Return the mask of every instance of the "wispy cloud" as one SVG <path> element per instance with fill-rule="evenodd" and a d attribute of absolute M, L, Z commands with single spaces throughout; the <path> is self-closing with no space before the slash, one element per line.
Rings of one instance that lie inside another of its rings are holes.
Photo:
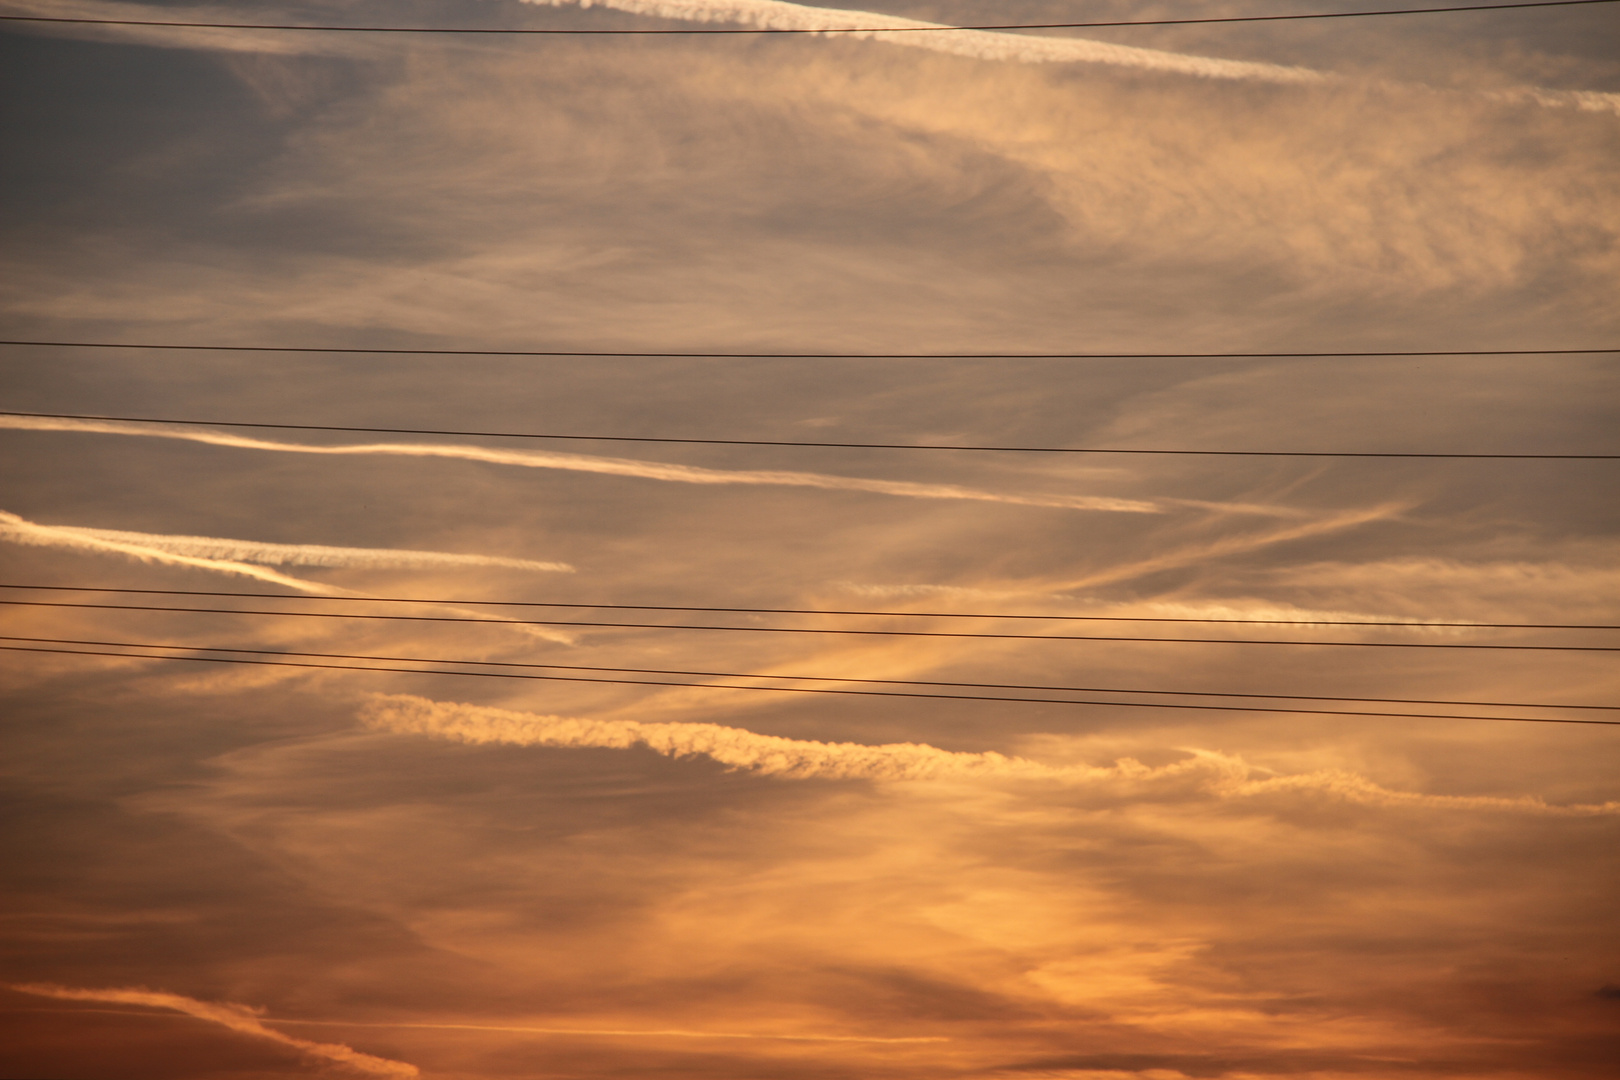
<path fill-rule="evenodd" d="M 1263 620 L 1293 623 L 1304 626 L 1333 624 L 1343 622 L 1389 622 L 1419 630 L 1427 628 L 1436 632 L 1457 633 L 1459 628 L 1430 624 L 1460 620 L 1418 617 L 1344 608 L 1311 608 L 1248 597 L 1235 597 L 1226 599 L 1146 601 L 1111 604 L 1088 603 L 1078 611 L 1082 615 L 1127 620 L 1139 616 L 1144 619 L 1225 620 Z M 931 597 L 958 598 L 966 600 L 1002 600 L 1047 601 L 1073 604 L 1083 598 L 1052 592 L 1010 589 L 995 590 L 940 584 L 916 583 L 894 584 L 835 582 L 834 587 L 846 593 L 877 599 L 918 600 Z M 1050 613 L 1056 618 L 1077 613 L 1073 608 Z M 1021 617 L 1039 616 L 1041 612 L 1014 612 Z"/>
<path fill-rule="evenodd" d="M 995 753 L 959 753 L 913 743 L 874 746 L 850 743 L 825 743 L 761 735 L 744 729 L 704 723 L 647 723 L 625 720 L 593 720 L 540 715 L 480 706 L 438 702 L 410 695 L 379 695 L 368 700 L 360 715 L 367 726 L 392 732 L 430 735 L 464 742 L 538 746 L 628 748 L 642 745 L 671 758 L 701 755 L 731 767 L 764 775 L 898 781 L 976 776 L 1054 778 L 1065 774 L 1040 764 Z"/>
<path fill-rule="evenodd" d="M 1290 527 L 1258 533 L 1232 536 L 1186 546 L 1162 554 L 1097 571 L 1079 578 L 1046 586 L 1047 591 L 1060 592 L 1131 580 L 1156 572 L 1178 568 L 1220 557 L 1260 550 L 1280 543 L 1326 535 L 1395 516 L 1411 505 L 1406 503 L 1388 503 L 1372 507 L 1354 509 Z"/>
<path fill-rule="evenodd" d="M 343 1044 L 319 1043 L 291 1036 L 267 1027 L 261 1019 L 262 1010 L 234 1003 L 211 1003 L 176 994 L 142 988 L 85 989 L 43 984 L 23 984 L 10 987 L 20 992 L 67 1001 L 114 1003 L 170 1010 L 225 1027 L 239 1033 L 272 1041 L 294 1049 L 326 1065 L 334 1065 L 365 1076 L 400 1078 L 417 1077 L 419 1072 L 416 1066 L 363 1053 Z"/>
<path fill-rule="evenodd" d="M 1078 765 L 1052 766 L 995 752 L 957 752 L 919 743 L 873 745 L 790 739 L 709 723 L 651 723 L 550 716 L 468 704 L 440 702 L 411 695 L 374 695 L 361 707 L 360 718 L 369 728 L 396 733 L 427 735 L 471 744 L 629 749 L 640 745 L 670 758 L 703 756 L 737 770 L 794 779 L 859 779 L 889 782 L 968 779 L 1054 781 L 1064 783 L 1184 784 L 1189 780 L 1208 794 L 1225 799 L 1296 793 L 1323 795 L 1367 805 L 1514 811 L 1578 816 L 1620 814 L 1620 802 L 1553 806 L 1538 797 L 1442 796 L 1390 790 L 1347 770 L 1324 770 L 1293 775 L 1255 777 L 1256 770 L 1236 756 L 1188 748 L 1189 758 L 1155 769 L 1125 757 L 1109 767 Z"/>
<path fill-rule="evenodd" d="M 536 7 L 602 7 L 650 17 L 689 21 L 738 23 L 762 29 L 827 33 L 982 60 L 1031 64 L 1095 64 L 1215 79 L 1306 85 L 1332 82 L 1336 76 L 1305 67 L 1203 56 L 1074 37 L 954 29 L 942 24 L 853 9 L 824 8 L 772 0 L 521 0 Z M 291 33 L 250 29 L 37 24 L 34 32 L 91 39 L 240 53 L 380 57 L 398 54 L 398 42 L 370 35 Z M 153 6 L 106 0 L 0 0 L 0 10 L 8 13 L 140 21 L 155 19 Z M 1530 86 L 1484 91 L 1482 97 L 1504 102 L 1620 114 L 1620 94 L 1583 90 L 1560 90 Z M 231 23 L 252 21 L 240 8 L 166 6 L 158 10 L 164 20 Z M 284 17 L 272 11 L 262 16 L 269 22 Z"/>
<path fill-rule="evenodd" d="M 119 543 L 146 547 L 169 553 L 216 561 L 244 562 L 265 565 L 285 565 L 342 568 L 417 569 L 448 567 L 493 567 L 571 573 L 575 569 L 567 564 L 491 556 L 401 549 L 354 548 L 304 544 L 282 544 L 236 539 L 147 533 L 73 526 L 38 526 L 0 510 L 0 523 L 25 525 L 34 529 L 48 528 L 51 534 L 65 539 L 79 538 L 92 543 Z"/>
<path fill-rule="evenodd" d="M 584 472 L 699 485 L 785 486 L 860 492 L 922 499 L 965 500 L 1051 508 L 1132 513 L 1164 513 L 1162 506 L 1150 501 L 1096 496 L 1026 495 L 986 491 L 950 484 L 929 484 L 778 470 L 725 470 L 647 461 L 543 451 L 522 451 L 453 444 L 385 443 L 325 446 L 267 440 L 207 429 L 179 429 L 114 422 L 14 416 L 0 417 L 0 428 L 97 433 L 173 439 L 233 448 L 324 455 L 434 457 L 465 460 L 500 465 Z"/>
<path fill-rule="evenodd" d="M 361 595 L 351 590 L 284 574 L 255 563 L 361 568 L 497 567 L 572 572 L 566 564 L 437 552 L 277 544 L 217 538 L 170 535 L 39 524 L 0 509 L 0 540 L 31 546 L 51 547 L 90 553 L 121 555 L 137 561 L 177 566 L 248 577 L 312 594 L 336 597 Z M 505 624 L 529 636 L 571 645 L 573 636 L 545 627 L 517 624 L 502 616 L 445 605 L 442 609 L 483 621 Z"/>
<path fill-rule="evenodd" d="M 823 32 L 843 31 L 837 36 L 873 39 L 890 44 L 985 60 L 1034 64 L 1061 63 L 1099 64 L 1208 78 L 1290 84 L 1320 84 L 1335 76 L 1304 67 L 1185 54 L 1074 37 L 1057 37 L 979 30 L 944 30 L 947 25 L 858 10 L 814 7 L 775 0 L 522 0 L 539 7 L 600 6 L 646 16 L 690 21 L 739 23 L 764 29 Z M 1487 97 L 1505 102 L 1620 113 L 1620 94 L 1525 87 L 1488 92 Z M 875 32 L 848 32 L 851 27 Z"/>
<path fill-rule="evenodd" d="M 1292 83 L 1320 82 L 1322 73 L 1298 67 L 1203 57 L 1076 38 L 1033 36 L 1000 32 L 966 30 L 939 32 L 940 24 L 859 10 L 816 7 L 770 0 L 523 0 L 538 6 L 602 6 L 644 16 L 702 22 L 734 22 L 769 30 L 832 31 L 853 27 L 875 30 L 924 31 L 899 33 L 844 33 L 839 36 L 877 39 L 884 42 L 977 59 L 1031 63 L 1097 63 L 1216 78 Z"/>
<path fill-rule="evenodd" d="M 894 1037 L 759 1033 L 673 1029 L 605 1028 L 575 1028 L 496 1024 L 409 1022 L 352 1022 L 336 1020 L 279 1020 L 275 1022 L 287 1025 L 396 1028 L 401 1029 L 499 1032 L 570 1036 L 599 1036 L 622 1037 L 762 1040 L 787 1042 L 834 1043 L 909 1044 L 948 1042 L 949 1038 L 936 1036 Z"/>
<path fill-rule="evenodd" d="M 201 556 L 146 542 L 150 540 L 165 541 L 179 538 L 132 533 L 44 525 L 29 521 L 13 513 L 0 510 L 0 540 L 32 546 L 52 547 L 108 554 L 120 554 L 135 560 L 193 568 L 248 577 L 310 593 L 324 595 L 340 595 L 346 590 L 318 582 L 294 577 L 241 561 Z"/>

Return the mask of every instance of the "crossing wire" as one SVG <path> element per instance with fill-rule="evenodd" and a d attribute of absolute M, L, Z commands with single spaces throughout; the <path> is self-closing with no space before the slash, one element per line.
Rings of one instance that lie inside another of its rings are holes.
<path fill-rule="evenodd" d="M 628 685 L 642 685 L 769 692 L 925 699 L 1174 709 L 1207 711 L 1492 721 L 1620 726 L 1620 719 L 1522 717 L 1286 708 L 1266 706 L 1104 701 L 995 695 L 941 694 L 886 690 L 863 690 L 817 687 L 776 687 L 682 682 L 507 671 L 465 671 L 442 669 L 415 669 L 346 664 L 316 664 L 299 661 L 151 654 L 53 648 L 47 645 L 67 644 L 129 649 L 139 648 L 225 652 L 250 655 L 345 660 L 371 660 L 389 663 L 422 663 L 623 672 L 640 670 L 400 657 L 140 643 L 108 642 L 10 636 L 0 636 L 0 641 L 32 641 L 35 645 L 0 645 L 0 650 L 41 653 L 278 666 L 320 669 L 373 671 L 408 674 L 431 674 Z M 961 684 L 828 678 L 823 681 L 1000 688 L 992 684 Z M 756 677 L 810 681 L 812 677 L 786 676 L 722 676 L 718 677 Z M 662 672 L 669 674 L 705 675 L 697 672 Z M 1030 689 L 1064 690 L 1056 687 L 1034 687 Z"/>
<path fill-rule="evenodd" d="M 0 410 L 0 416 L 7 416 L 165 425 L 359 433 L 669 444 L 930 451 L 1201 456 L 1408 459 L 1559 460 L 1620 460 L 1620 454 L 1330 451 L 1216 450 L 1147 448 L 994 446 L 986 445 L 864 443 L 822 441 L 596 435 L 353 426 L 115 416 L 99 414 L 70 414 Z"/>
<path fill-rule="evenodd" d="M 1514 3 L 1457 5 L 1436 7 L 1266 15 L 1045 23 L 987 24 L 952 26 L 930 25 L 899 27 L 845 27 L 828 29 L 696 28 L 600 29 L 430 27 L 223 23 L 194 21 L 113 19 L 107 18 L 0 15 L 0 21 L 95 25 L 378 33 L 594 36 L 690 36 L 857 33 L 897 33 L 1092 28 L 1266 22 L 1375 17 L 1579 6 L 1613 3 L 1617 0 L 1522 0 Z"/>
<path fill-rule="evenodd" d="M 170 606 L 0 599 L 0 605 L 9 606 L 147 612 L 268 616 L 496 625 L 706 631 L 1005 640 L 1094 641 L 1155 643 L 1187 643 L 1253 645 L 1564 652 L 1620 652 L 1620 646 L 1552 645 L 1520 645 L 1465 643 L 1314 641 L 1221 638 L 1178 638 L 1134 636 L 1062 635 L 830 628 L 717 626 L 697 624 L 649 624 L 579 620 L 527 619 L 357 613 L 264 611 L 256 609 L 177 607 Z"/>
<path fill-rule="evenodd" d="M 927 360 L 1024 359 L 1038 360 L 1053 359 L 1321 359 L 1344 358 L 1416 358 L 1620 354 L 1620 347 L 1552 348 L 1530 349 L 1285 351 L 1277 352 L 1087 352 L 1041 353 L 981 352 L 973 353 L 873 353 L 700 351 L 619 351 L 503 349 L 241 345 L 0 339 L 0 346 L 266 353 L 571 358 L 779 359 L 916 359 Z"/>
<path fill-rule="evenodd" d="M 1567 630 L 1620 630 L 1620 624 L 1563 624 L 1415 621 L 1335 620 L 1310 618 L 1278 619 L 961 612 L 917 612 L 913 611 L 692 606 L 574 602 L 511 601 L 392 597 L 368 595 L 326 596 L 239 591 L 194 590 L 0 583 L 0 589 L 262 599 L 468 606 L 513 607 L 790 615 L 814 615 L 1003 620 L 1130 622 L 1302 626 L 1358 626 L 1420 629 L 1439 628 Z"/>

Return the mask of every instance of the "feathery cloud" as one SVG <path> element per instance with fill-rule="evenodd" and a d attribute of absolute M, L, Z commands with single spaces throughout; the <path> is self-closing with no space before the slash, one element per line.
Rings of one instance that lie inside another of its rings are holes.
<path fill-rule="evenodd" d="M 1164 513 L 1161 506 L 1145 500 L 1090 496 L 1046 496 L 997 493 L 948 484 L 929 484 L 778 470 L 731 470 L 547 451 L 523 451 L 455 444 L 385 443 L 326 446 L 267 440 L 206 429 L 183 430 L 110 421 L 93 421 L 21 416 L 0 416 L 0 428 L 49 431 L 66 431 L 166 438 L 234 448 L 325 455 L 372 455 L 451 458 L 500 465 L 585 472 L 700 485 L 786 486 L 862 492 L 912 498 L 979 501 L 1052 508 L 1137 513 Z"/>
<path fill-rule="evenodd" d="M 319 1043 L 293 1037 L 267 1027 L 260 1017 L 263 1011 L 239 1004 L 206 1002 L 176 994 L 142 988 L 85 989 L 43 984 L 22 984 L 9 987 L 16 991 L 60 1000 L 125 1004 L 170 1010 L 219 1025 L 239 1033 L 269 1040 L 295 1049 L 313 1059 L 367 1076 L 394 1078 L 417 1077 L 420 1071 L 413 1065 L 362 1053 L 342 1044 Z"/>
<path fill-rule="evenodd" d="M 1354 509 L 1297 525 L 1262 533 L 1233 536 L 1188 546 L 1137 561 L 1100 570 L 1076 579 L 1046 586 L 1047 591 L 1063 592 L 1130 580 L 1161 571 L 1179 568 L 1219 557 L 1259 550 L 1279 543 L 1325 535 L 1392 517 L 1408 508 L 1410 504 L 1393 502 L 1371 507 Z"/>
<path fill-rule="evenodd" d="M 1061 772 L 1029 761 L 993 753 L 958 753 L 916 743 L 872 745 L 793 740 L 715 724 L 652 723 L 624 720 L 594 720 L 532 714 L 482 706 L 437 702 L 411 695 L 375 695 L 362 707 L 361 720 L 372 729 L 429 735 L 465 742 L 536 746 L 626 748 L 641 745 L 667 757 L 705 756 L 731 767 L 764 775 L 900 781 L 975 776 L 1057 777 Z"/>
<path fill-rule="evenodd" d="M 122 555 L 140 562 L 164 564 L 248 577 L 311 594 L 336 597 L 360 595 L 351 590 L 284 574 L 253 562 L 331 567 L 386 568 L 419 568 L 439 566 L 489 566 L 572 572 L 566 564 L 436 552 L 276 544 L 217 538 L 167 535 L 71 526 L 42 525 L 0 509 L 0 540 L 31 546 L 52 547 L 91 553 Z M 529 636 L 570 645 L 576 640 L 568 633 L 545 627 L 518 624 L 501 615 L 444 605 L 429 605 L 482 621 L 505 624 Z"/>
<path fill-rule="evenodd" d="M 966 30 L 939 32 L 940 24 L 853 9 L 822 8 L 773 0 L 523 0 L 536 6 L 600 6 L 645 16 L 703 22 L 734 22 L 769 30 L 836 31 L 851 27 L 882 31 L 925 31 L 900 33 L 843 33 L 838 36 L 866 38 L 977 59 L 1031 63 L 1098 63 L 1217 78 L 1257 80 L 1286 83 L 1317 83 L 1325 78 L 1321 73 L 1297 67 L 1203 57 L 1076 38 L 1033 36 L 1000 32 Z"/>
<path fill-rule="evenodd" d="M 305 544 L 284 544 L 235 539 L 146 533 L 75 526 L 49 526 L 50 531 L 65 538 L 76 537 L 92 542 L 105 541 L 143 546 L 173 554 L 264 565 L 288 565 L 337 568 L 397 569 L 422 569 L 442 567 L 493 567 L 569 573 L 575 569 L 567 564 L 491 556 L 402 549 L 352 548 Z M 0 521 L 22 521 L 14 515 L 0 511 Z"/>
<path fill-rule="evenodd" d="M 142 534 L 43 525 L 29 521 L 13 513 L 0 510 L 0 540 L 32 546 L 52 547 L 100 553 L 121 554 L 138 561 L 189 567 L 249 577 L 309 593 L 324 595 L 341 594 L 344 590 L 318 582 L 297 578 L 241 561 L 201 556 L 146 542 L 150 540 L 166 540 L 175 538 Z"/>
<path fill-rule="evenodd" d="M 1290 84 L 1319 84 L 1333 79 L 1329 74 L 1297 66 L 1215 58 L 1064 36 L 1057 37 L 979 30 L 945 30 L 947 25 L 852 9 L 824 8 L 773 0 L 521 0 L 535 6 L 599 6 L 651 17 L 691 21 L 741 23 L 762 29 L 824 32 L 983 60 L 1032 64 L 1053 63 L 1092 63 L 1208 78 Z M 1524 87 L 1491 91 L 1485 96 L 1502 102 L 1620 113 L 1620 94 Z"/>
<path fill-rule="evenodd" d="M 1184 747 L 1190 757 L 1157 769 L 1125 757 L 1108 767 L 1077 765 L 1052 766 L 995 752 L 953 752 L 917 742 L 875 745 L 797 740 L 709 723 L 652 723 L 559 717 L 468 704 L 440 702 L 412 695 L 371 695 L 359 711 L 362 723 L 375 730 L 432 736 L 473 744 L 626 749 L 641 745 L 670 758 L 703 756 L 735 769 L 788 778 L 864 779 L 883 782 L 968 779 L 1054 781 L 1067 784 L 1125 782 L 1150 792 L 1149 784 L 1193 782 L 1196 788 L 1221 799 L 1297 793 L 1324 795 L 1364 805 L 1512 811 L 1569 816 L 1620 814 L 1620 801 L 1554 806 L 1537 797 L 1445 796 L 1390 790 L 1345 769 L 1254 779 L 1255 770 L 1237 756 Z"/>

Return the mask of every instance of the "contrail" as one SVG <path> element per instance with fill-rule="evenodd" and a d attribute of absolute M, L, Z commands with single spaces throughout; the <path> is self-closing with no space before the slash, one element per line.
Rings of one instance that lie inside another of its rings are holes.
<path fill-rule="evenodd" d="M 567 564 L 481 555 L 398 549 L 347 548 L 319 545 L 285 544 L 196 536 L 154 534 L 74 526 L 50 526 L 51 533 L 69 537 L 80 537 L 88 541 L 106 541 L 144 546 L 174 554 L 192 556 L 212 561 L 220 560 L 268 565 L 288 565 L 338 568 L 417 569 L 440 567 L 496 567 L 571 573 L 575 569 Z M 0 510 L 0 523 L 23 523 L 23 519 Z"/>
<path fill-rule="evenodd" d="M 1133 513 L 1165 513 L 1164 507 L 1149 501 L 1093 496 L 1024 496 L 978 490 L 950 484 L 930 484 L 775 470 L 725 470 L 636 460 L 546 451 L 519 451 L 467 445 L 408 443 L 316 445 L 262 439 L 207 429 L 173 429 L 152 425 L 3 415 L 0 428 L 100 433 L 173 439 L 235 448 L 326 455 L 380 455 L 451 458 L 501 465 L 585 472 L 691 484 L 782 486 L 854 491 L 912 498 L 979 501 L 1052 508 Z"/>
<path fill-rule="evenodd" d="M 702 22 L 734 22 L 769 30 L 805 30 L 858 38 L 984 60 L 1025 63 L 1091 63 L 1217 79 L 1308 85 L 1334 82 L 1340 77 L 1303 67 L 1207 57 L 1071 37 L 1052 37 L 967 29 L 853 9 L 831 9 L 771 0 L 523 0 L 538 7 L 602 6 L 644 16 Z M 286 34 L 270 30 L 138 26 L 40 25 L 33 32 L 193 49 L 281 54 L 383 57 L 398 55 L 388 42 L 355 40 L 363 35 Z M 1486 100 L 1620 114 L 1620 94 L 1596 91 L 1519 87 L 1478 92 Z M 149 5 L 89 0 L 0 0 L 0 9 L 17 13 L 140 20 L 152 17 Z M 207 6 L 163 8 L 169 19 L 208 22 L 241 20 L 240 11 Z M 871 30 L 930 30 L 926 33 L 861 33 L 842 29 L 854 26 Z"/>
<path fill-rule="evenodd" d="M 416 568 L 431 566 L 513 566 L 525 569 L 573 571 L 567 564 L 424 551 L 342 548 L 313 545 L 289 545 L 204 537 L 178 536 L 70 526 L 41 525 L 0 509 L 0 540 L 31 546 L 51 547 L 105 554 L 118 554 L 142 562 L 165 564 L 249 577 L 311 594 L 336 597 L 363 595 L 347 589 L 295 577 L 252 563 L 257 560 L 281 564 L 375 568 L 389 567 Z M 550 628 L 517 624 L 503 616 L 451 606 L 432 605 L 457 614 L 506 625 L 529 636 L 565 644 L 575 643 L 571 634 Z"/>
<path fill-rule="evenodd" d="M 1409 508 L 1409 504 L 1389 503 L 1383 505 L 1349 511 L 1313 521 L 1268 532 L 1230 537 L 1185 547 L 1153 557 L 1095 572 L 1075 580 L 1043 586 L 1044 592 L 1064 592 L 1133 579 L 1164 570 L 1179 568 L 1222 556 L 1257 550 L 1274 544 L 1326 534 L 1387 518 Z"/>
<path fill-rule="evenodd" d="M 929 30 L 925 33 L 841 32 L 835 36 L 877 40 L 890 44 L 991 61 L 1030 63 L 1092 63 L 1211 78 L 1290 84 L 1323 84 L 1334 80 L 1336 76 L 1303 67 L 1200 56 L 1071 37 L 1053 37 L 967 29 L 945 32 L 947 25 L 858 10 L 816 7 L 775 0 L 522 0 L 540 7 L 601 6 L 643 16 L 701 22 L 734 22 L 769 30 L 835 32 L 851 26 L 869 30 Z M 1484 92 L 1484 97 L 1502 102 L 1620 113 L 1620 93 L 1523 87 Z"/>
<path fill-rule="evenodd" d="M 206 1002 L 176 994 L 142 988 L 83 989 L 41 984 L 12 985 L 10 989 L 24 993 L 62 1000 L 114 1003 L 165 1009 L 217 1024 L 236 1032 L 265 1039 L 291 1047 L 310 1057 L 371 1076 L 397 1079 L 418 1077 L 419 1071 L 416 1066 L 359 1052 L 344 1044 L 318 1043 L 288 1035 L 267 1027 L 260 1018 L 262 1010 L 239 1004 Z"/>
<path fill-rule="evenodd" d="M 0 510 L 0 539 L 32 546 L 55 547 L 85 551 L 122 554 L 138 561 L 169 564 L 245 576 L 319 595 L 339 595 L 345 591 L 333 586 L 294 577 L 243 562 L 186 554 L 135 540 L 146 536 L 138 533 L 118 533 L 121 539 L 92 535 L 102 531 L 43 525 L 28 521 L 13 513 Z M 171 539 L 167 537 L 150 537 L 157 540 Z"/>
<path fill-rule="evenodd" d="M 641 745 L 672 758 L 702 755 L 736 769 L 745 769 L 762 775 L 898 781 L 976 776 L 1013 776 L 1048 779 L 1064 775 L 1064 771 L 996 753 L 959 753 L 913 743 L 878 745 L 815 742 L 762 735 L 743 729 L 707 723 L 649 723 L 627 720 L 592 720 L 540 715 L 481 706 L 437 702 L 410 695 L 375 695 L 362 707 L 361 718 L 368 727 L 399 733 L 426 734 L 463 742 L 538 746 L 626 748 Z"/>
<path fill-rule="evenodd" d="M 1155 769 L 1125 757 L 1112 766 L 1051 766 L 994 752 L 954 752 L 919 743 L 873 745 L 789 739 L 716 724 L 597 720 L 533 714 L 485 706 L 435 701 L 412 695 L 371 695 L 360 711 L 361 722 L 374 730 L 433 736 L 472 744 L 629 749 L 641 745 L 669 758 L 703 756 L 738 770 L 793 779 L 821 778 L 896 781 L 987 779 L 1054 781 L 1066 784 L 1123 782 L 1136 785 L 1191 778 L 1208 793 L 1219 798 L 1249 798 L 1307 791 L 1367 805 L 1514 811 L 1567 816 L 1620 815 L 1620 801 L 1557 806 L 1536 797 L 1442 796 L 1389 790 L 1346 770 L 1331 770 L 1254 780 L 1252 767 L 1235 756 L 1188 748 L 1189 758 Z"/>
<path fill-rule="evenodd" d="M 353 1022 L 337 1020 L 274 1020 L 269 1022 L 287 1025 L 300 1025 L 502 1032 L 576 1036 L 643 1037 L 668 1037 L 712 1039 L 768 1040 L 773 1041 L 896 1044 L 949 1042 L 949 1038 L 940 1036 L 886 1037 L 744 1033 L 682 1029 L 594 1029 L 455 1023 L 403 1022 Z"/>
<path fill-rule="evenodd" d="M 1215 78 L 1254 80 L 1282 83 L 1316 83 L 1327 79 L 1322 73 L 1298 67 L 1203 57 L 1076 38 L 1035 36 L 990 31 L 964 30 L 948 33 L 842 33 L 837 36 L 869 39 L 977 59 L 1031 63 L 1098 63 Z M 938 30 L 946 25 L 858 10 L 823 8 L 771 0 L 523 0 L 536 6 L 601 6 L 644 16 L 702 22 L 734 22 L 771 30 L 834 31 L 854 26 L 874 30 Z"/>

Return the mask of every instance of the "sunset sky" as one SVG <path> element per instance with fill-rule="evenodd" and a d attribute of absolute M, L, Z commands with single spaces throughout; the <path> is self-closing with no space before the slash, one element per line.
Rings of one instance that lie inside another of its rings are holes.
<path fill-rule="evenodd" d="M 1302 21 L 945 32 L 914 28 L 1377 10 L 1374 0 L 885 0 L 851 10 L 758 0 L 0 0 L 0 15 L 102 20 L 596 31 L 577 35 L 359 33 L 4 21 L 0 393 L 4 854 L 2 1080 L 1432 1080 L 1588 1080 L 1620 1061 L 1620 303 L 1620 3 Z"/>

